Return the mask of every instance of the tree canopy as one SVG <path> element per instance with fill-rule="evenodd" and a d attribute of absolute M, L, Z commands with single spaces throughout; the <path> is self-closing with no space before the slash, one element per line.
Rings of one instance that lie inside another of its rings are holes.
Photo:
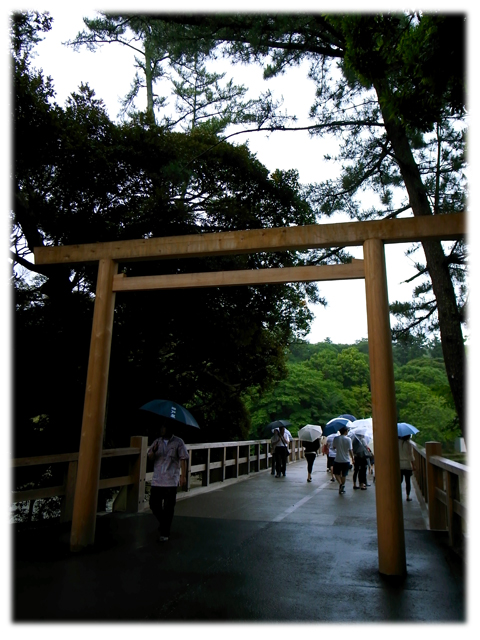
<path fill-rule="evenodd" d="M 352 414 L 358 419 L 370 418 L 372 414 L 371 396 L 369 384 L 369 359 L 365 352 L 366 342 L 358 342 L 354 345 L 338 345 L 327 341 L 315 344 L 308 344 L 302 341 L 292 344 L 287 365 L 287 377 L 276 384 L 272 390 L 260 395 L 253 388 L 247 392 L 247 406 L 251 415 L 252 426 L 251 437 L 264 437 L 264 427 L 276 419 L 285 419 L 293 423 L 288 427 L 294 436 L 305 424 L 318 424 L 322 426 L 332 419 L 344 413 Z M 457 418 L 443 360 L 437 353 L 438 349 L 435 341 L 419 343 L 412 338 L 410 352 L 395 342 L 394 355 L 395 385 L 397 408 L 397 421 L 411 423 L 421 431 L 414 438 L 421 447 L 428 441 L 440 441 L 445 452 L 454 452 L 454 439 L 460 435 Z"/>
<path fill-rule="evenodd" d="M 222 51 L 233 60 L 263 64 L 265 78 L 282 73 L 289 66 L 305 61 L 310 64 L 309 76 L 317 83 L 317 99 L 310 112 L 315 121 L 309 128 L 314 135 L 333 133 L 340 138 L 341 150 L 337 160 L 342 163 L 339 180 L 313 185 L 310 200 L 319 214 L 330 215 L 336 211 L 347 212 L 352 218 L 395 217 L 400 215 L 431 216 L 464 209 L 466 196 L 465 163 L 465 15 L 405 11 L 401 13 L 335 14 L 174 14 L 151 16 L 152 20 L 183 26 L 182 41 Z M 464 429 L 465 354 L 462 330 L 465 300 L 464 245 L 458 242 L 450 249 L 438 241 L 423 241 L 425 264 L 418 263 L 418 275 L 429 278 L 417 287 L 412 305 L 394 305 L 394 311 L 400 319 L 398 332 L 413 330 L 420 332 L 439 331 L 449 382 L 462 429 Z M 379 194 L 379 204 L 364 211 L 356 197 L 364 190 Z M 270 130 L 287 129 L 286 123 L 276 123 L 273 112 L 271 119 L 258 126 Z"/>
<path fill-rule="evenodd" d="M 222 142 L 209 128 L 195 127 L 187 132 L 171 131 L 138 114 L 128 122 L 113 123 L 91 89 L 85 83 L 69 98 L 64 108 L 55 103 L 54 82 L 33 67 L 29 58 L 19 54 L 30 47 L 31 34 L 13 51 L 15 106 L 14 132 L 15 160 L 12 258 L 17 266 L 11 279 L 15 292 L 15 354 L 19 364 L 15 369 L 16 417 L 15 444 L 20 455 L 78 448 L 96 274 L 95 267 L 84 265 L 35 267 L 29 260 L 34 247 L 279 226 L 311 224 L 316 220 L 294 170 L 269 172 L 245 147 Z M 154 296 L 144 293 L 117 295 L 105 443 L 127 442 L 142 417 L 137 408 L 154 397 L 167 397 L 187 406 L 203 426 L 201 437 L 204 441 L 246 436 L 250 424 L 241 395 L 250 386 L 265 388 L 285 373 L 286 346 L 295 338 L 306 335 L 312 316 L 304 301 L 319 299 L 315 284 L 289 284 L 188 292 L 169 291 Z M 306 257 L 291 251 L 244 256 L 119 265 L 122 271 L 133 275 L 304 265 Z M 348 259 L 340 252 L 334 256 L 318 250 L 313 258 L 328 262 Z M 49 361 L 48 375 L 39 375 L 38 365 Z M 25 384 L 32 390 L 24 397 Z"/>

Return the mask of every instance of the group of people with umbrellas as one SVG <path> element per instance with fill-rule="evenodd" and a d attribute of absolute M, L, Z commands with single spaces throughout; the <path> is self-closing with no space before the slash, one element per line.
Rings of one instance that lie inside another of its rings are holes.
<path fill-rule="evenodd" d="M 371 474 L 375 482 L 374 467 L 374 446 L 372 417 L 358 420 L 352 414 L 343 414 L 331 420 L 324 426 L 308 424 L 298 430 L 298 437 L 302 442 L 307 463 L 307 482 L 312 482 L 312 473 L 315 460 L 321 449 L 323 454 L 327 456 L 327 471 L 331 473 L 331 482 L 338 482 L 340 495 L 345 493 L 345 480 L 349 470 L 353 468 L 353 490 L 366 490 L 370 485 L 367 481 L 367 475 Z M 289 451 L 289 443 L 293 437 L 287 428 L 291 423 L 285 420 L 277 420 L 267 426 L 265 431 L 273 433 L 271 441 L 274 453 L 271 473 L 277 477 L 286 476 L 285 464 Z M 399 445 L 400 473 L 400 483 L 405 478 L 407 501 L 411 501 L 411 477 L 414 470 L 414 460 L 413 451 L 409 439 L 420 430 L 407 423 L 397 423 Z"/>
<path fill-rule="evenodd" d="M 156 414 L 159 418 L 158 429 L 159 435 L 148 448 L 147 457 L 154 462 L 154 471 L 151 486 L 150 507 L 158 522 L 158 542 L 168 541 L 175 508 L 177 487 L 185 484 L 189 454 L 182 439 L 173 434 L 173 429 L 179 426 L 200 429 L 197 421 L 186 408 L 170 400 L 154 400 L 142 406 L 142 410 Z M 372 419 L 356 420 L 352 414 L 343 414 L 331 420 L 324 426 L 307 424 L 297 432 L 304 448 L 307 465 L 307 482 L 312 482 L 313 465 L 323 442 L 323 453 L 327 455 L 327 468 L 332 474 L 331 482 L 339 482 L 339 494 L 345 493 L 345 479 L 353 463 L 353 489 L 365 489 L 370 485 L 366 482 L 367 464 L 373 469 L 373 430 Z M 292 435 L 287 428 L 291 423 L 286 420 L 276 420 L 265 427 L 265 435 L 270 434 L 273 451 L 272 472 L 277 478 L 286 477 L 286 462 L 289 454 Z M 398 423 L 401 483 L 405 477 L 407 501 L 411 501 L 410 495 L 411 487 L 410 479 L 414 468 L 413 451 L 409 442 L 410 436 L 418 432 L 416 428 L 406 423 Z"/>

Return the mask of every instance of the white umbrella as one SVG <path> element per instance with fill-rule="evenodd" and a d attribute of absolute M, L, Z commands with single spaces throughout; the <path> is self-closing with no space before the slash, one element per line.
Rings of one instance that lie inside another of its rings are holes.
<path fill-rule="evenodd" d="M 310 442 L 314 441 L 322 436 L 322 428 L 318 425 L 314 425 L 308 424 L 301 428 L 298 432 L 298 436 L 301 440 Z"/>
<path fill-rule="evenodd" d="M 360 436 L 364 437 L 365 441 L 368 444 L 372 439 L 373 441 L 373 435 L 367 429 L 367 427 L 359 427 L 355 429 L 351 429 L 348 433 L 349 437 Z"/>
<path fill-rule="evenodd" d="M 349 435 L 363 435 L 365 438 L 368 445 L 373 439 L 373 429 L 372 418 L 358 420 L 352 423 L 349 433 Z"/>
<path fill-rule="evenodd" d="M 367 427 L 367 429 L 373 432 L 373 423 L 372 418 L 369 418 L 365 419 L 360 419 L 355 421 L 351 423 L 350 427 L 353 429 L 359 427 Z"/>

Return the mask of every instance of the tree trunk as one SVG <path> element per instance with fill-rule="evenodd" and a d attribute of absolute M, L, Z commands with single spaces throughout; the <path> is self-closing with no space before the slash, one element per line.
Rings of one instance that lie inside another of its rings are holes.
<path fill-rule="evenodd" d="M 463 437 L 466 438 L 465 417 L 465 350 L 459 310 L 453 284 L 441 242 L 437 241 L 424 241 L 422 245 L 426 256 L 427 266 L 436 300 L 443 355 L 449 383 L 459 420 L 459 424 Z M 389 92 L 385 82 L 375 80 L 374 85 L 381 108 L 388 137 L 392 145 L 408 194 L 414 216 L 433 215 L 421 175 L 413 155 L 405 129 L 398 120 L 385 106 L 384 98 Z"/>
<path fill-rule="evenodd" d="M 155 123 L 154 103 L 153 96 L 153 70 L 152 57 L 150 52 L 151 48 L 148 34 L 145 39 L 145 76 L 146 80 L 147 100 L 147 113 L 153 123 Z"/>

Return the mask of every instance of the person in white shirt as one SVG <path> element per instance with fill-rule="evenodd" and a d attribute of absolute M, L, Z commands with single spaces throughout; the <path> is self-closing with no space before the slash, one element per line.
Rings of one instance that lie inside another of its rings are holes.
<path fill-rule="evenodd" d="M 350 468 L 350 459 L 352 464 L 354 464 L 354 458 L 351 439 L 347 436 L 348 428 L 344 426 L 339 430 L 340 434 L 333 441 L 332 448 L 336 451 L 336 455 L 333 470 L 336 479 L 339 484 L 339 494 L 345 493 L 345 485 L 346 477 Z"/>
<path fill-rule="evenodd" d="M 151 483 L 150 506 L 152 512 L 158 522 L 158 542 L 164 542 L 168 541 L 176 503 L 177 486 L 184 486 L 186 481 L 187 463 L 189 455 L 183 440 L 173 435 L 169 421 L 166 417 L 160 426 L 160 437 L 156 439 L 148 449 L 147 454 L 148 459 L 154 461 L 154 470 Z"/>
<path fill-rule="evenodd" d="M 283 426 L 278 429 L 275 429 L 274 434 L 271 440 L 272 446 L 274 449 L 276 476 L 278 479 L 282 473 L 285 478 L 286 474 L 286 462 L 289 451 L 289 443 L 291 439 Z"/>

